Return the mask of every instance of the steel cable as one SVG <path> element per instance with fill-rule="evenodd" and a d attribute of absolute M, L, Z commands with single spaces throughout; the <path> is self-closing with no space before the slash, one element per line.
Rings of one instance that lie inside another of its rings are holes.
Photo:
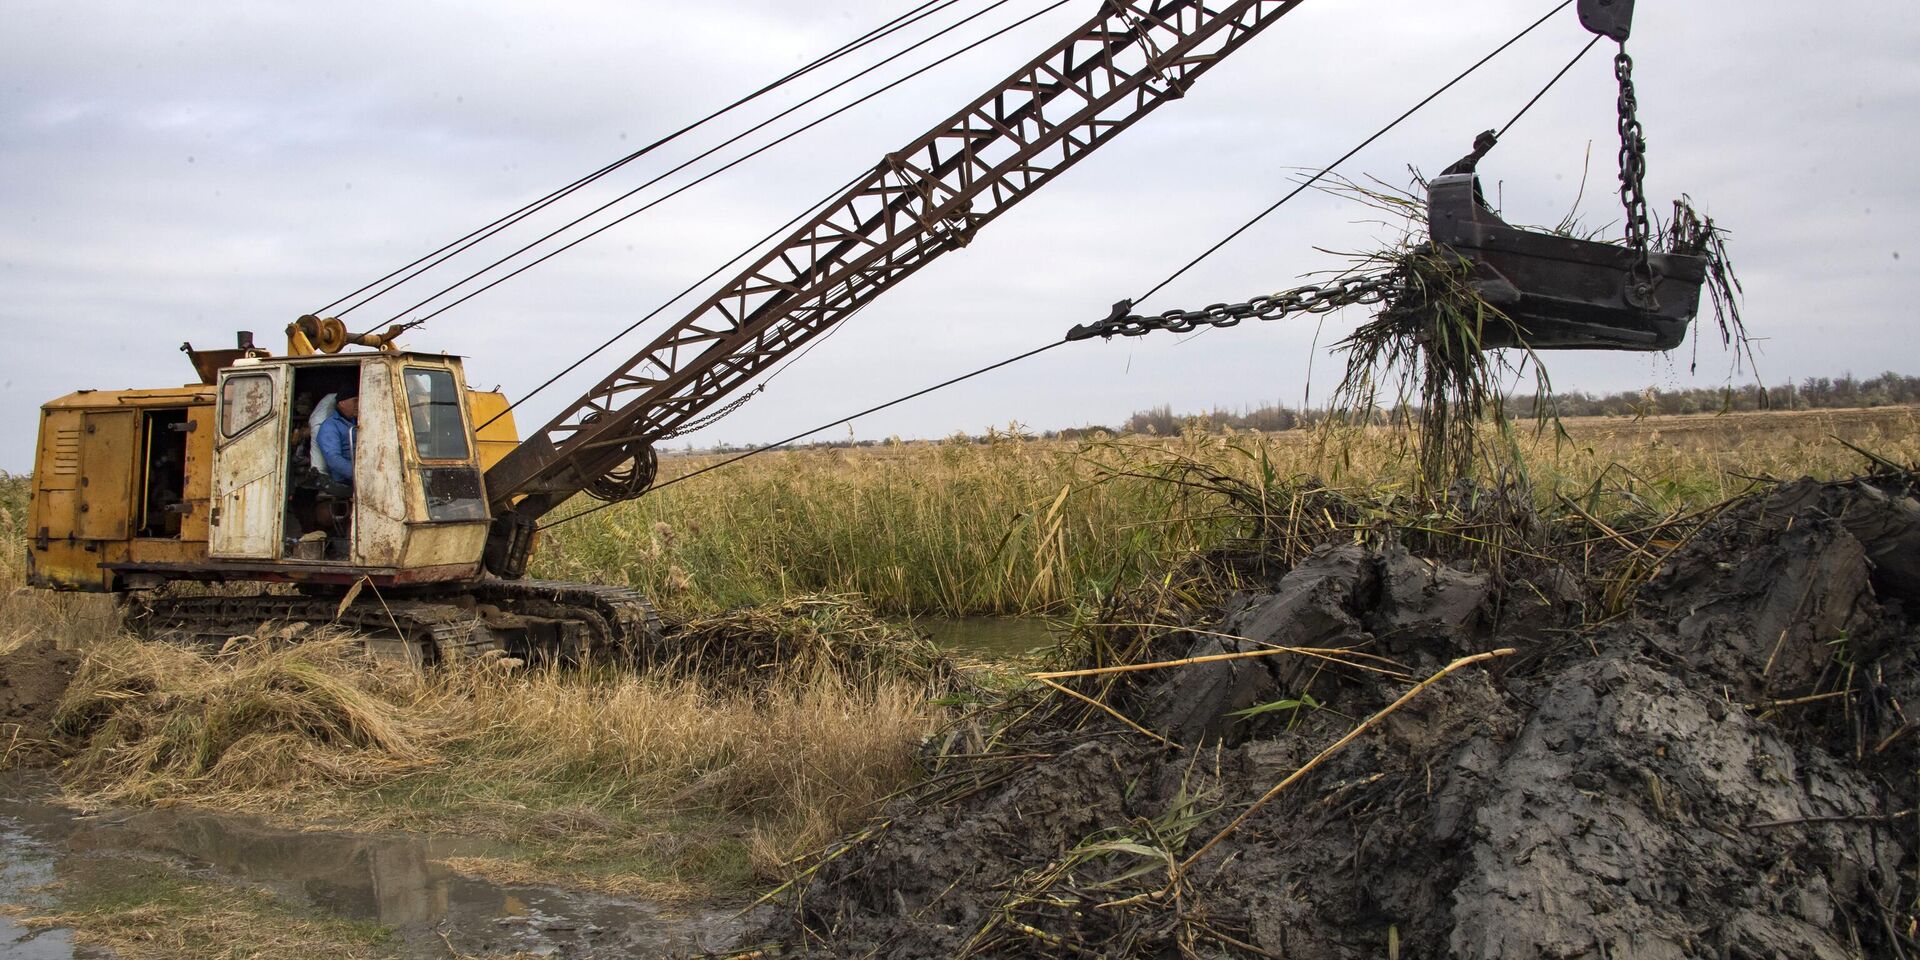
<path fill-rule="evenodd" d="M 1149 298 L 1332 172 L 1336 168 L 1369 146 L 1532 32 L 1572 4 L 1573 0 L 1563 0 L 1553 9 L 1433 92 L 1381 129 L 1301 183 L 1288 193 L 1224 237 L 1133 301 L 1136 305 Z"/>
<path fill-rule="evenodd" d="M 1046 352 L 1069 342 L 1063 339 L 1054 341 L 961 375 L 956 376 L 894 399 L 795 434 L 784 439 L 750 449 L 668 480 L 649 489 L 656 491 L 794 442 L 814 434 L 996 370 Z M 537 528 L 543 531 L 580 518 L 624 501 L 609 501 L 541 525 Z"/>
<path fill-rule="evenodd" d="M 1416 104 L 1387 125 L 1294 189 L 1135 300 L 1143 300 L 1157 292 L 1331 172 L 1340 165 L 1406 120 L 1569 6 L 1574 0 L 1564 0 L 1553 9 Z M 1072 341 L 1063 338 L 1022 353 L 768 444 L 758 446 L 681 475 L 651 488 L 658 490 L 784 446 L 817 433 L 1027 359 Z M 1506 124 L 1509 129 L 1558 82 L 1591 47 L 1591 42 Z M 547 530 L 608 508 L 621 501 L 609 501 L 538 526 L 539 530 Z"/>
<path fill-rule="evenodd" d="M 321 315 L 360 294 L 403 273 L 407 275 L 341 311 L 343 316 L 468 249 L 660 147 L 766 94 L 953 5 L 960 0 L 926 0 L 919 7 L 907 12 L 774 81 L 560 188 L 450 242 L 312 312 Z"/>
<path fill-rule="evenodd" d="M 1058 0 L 1050 5 L 888 83 L 639 206 L 449 302 L 403 324 L 407 328 L 418 326 L 575 246 L 852 109 L 1071 2 Z M 758 131 L 877 69 L 1011 1 L 997 0 L 992 4 L 897 53 L 630 190 L 392 316 L 388 322 L 399 321 L 409 313 L 425 307 L 594 216 Z"/>
<path fill-rule="evenodd" d="M 620 223 L 681 192 L 850 109 L 1008 32 L 1065 5 L 1071 0 L 1059 0 L 1047 7 L 1013 23 L 797 129 L 770 143 L 678 188 L 674 191 L 595 229 L 440 308 L 410 324 L 417 325 Z M 730 267 L 740 262 L 759 248 L 830 202 L 867 175 L 864 170 L 812 206 L 765 236 L 577 359 L 481 425 L 483 429 L 555 383 Z"/>

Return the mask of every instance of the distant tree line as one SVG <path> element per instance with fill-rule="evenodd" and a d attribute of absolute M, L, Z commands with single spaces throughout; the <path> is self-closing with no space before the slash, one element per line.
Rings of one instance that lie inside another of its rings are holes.
<path fill-rule="evenodd" d="M 1562 417 L 1675 415 L 1766 410 L 1797 410 L 1920 405 L 1920 377 L 1888 372 L 1865 380 L 1852 376 L 1810 378 L 1767 388 L 1754 385 L 1666 390 L 1652 388 L 1608 394 L 1568 391 L 1546 397 L 1550 412 Z M 1278 404 L 1235 410 L 1218 408 L 1199 414 L 1177 414 L 1165 404 L 1134 413 L 1118 429 L 1098 426 L 1058 431 L 1047 435 L 1070 438 L 1094 432 L 1170 435 L 1196 422 L 1208 428 L 1275 432 L 1310 427 L 1323 421 L 1328 414 L 1324 409 L 1301 409 Z M 1522 393 L 1508 400 L 1509 415 L 1519 418 L 1535 416 L 1539 397 Z M 1381 419 L 1394 420 L 1415 411 L 1407 409 L 1380 411 Z"/>
<path fill-rule="evenodd" d="M 1920 377 L 1889 372 L 1864 380 L 1849 374 L 1836 378 L 1810 378 L 1763 389 L 1757 385 L 1665 390 L 1654 388 L 1600 395 L 1579 391 L 1556 393 L 1547 399 L 1551 412 L 1565 418 L 1595 416 L 1629 417 L 1771 410 L 1798 410 L 1920 405 Z M 1131 414 L 1120 426 L 1092 425 L 1033 433 L 1018 425 L 977 435 L 957 434 L 946 441 L 983 443 L 1030 438 L 1074 440 L 1101 435 L 1177 435 L 1189 428 L 1278 432 L 1311 427 L 1324 421 L 1329 414 L 1323 409 L 1301 409 L 1278 404 L 1235 410 L 1218 408 L 1202 413 L 1175 413 L 1170 405 L 1164 404 Z M 899 438 L 847 439 L 795 444 L 802 448 L 858 448 L 899 444 Z M 1515 419 L 1535 416 L 1537 397 L 1525 393 L 1510 398 L 1507 410 Z M 1402 421 L 1418 410 L 1404 407 L 1375 413 L 1381 422 Z M 730 453 L 745 450 L 748 446 L 720 443 L 699 452 Z M 681 452 L 697 452 L 690 446 Z"/>

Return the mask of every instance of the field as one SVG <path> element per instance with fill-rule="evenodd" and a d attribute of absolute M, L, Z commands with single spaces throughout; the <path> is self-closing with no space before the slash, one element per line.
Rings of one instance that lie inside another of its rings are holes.
<path fill-rule="evenodd" d="M 970 774 L 928 776 L 927 757 L 1012 757 L 1024 768 L 1058 750 L 1060 682 L 1021 679 L 1021 665 L 957 662 L 913 639 L 897 616 L 1043 615 L 1078 624 L 1060 663 L 1105 665 L 1192 655 L 1163 645 L 1165 630 L 1215 616 L 1221 591 L 1260 581 L 1251 568 L 1195 573 L 1194 556 L 1251 551 L 1291 565 L 1312 545 L 1407 546 L 1474 567 L 1513 565 L 1520 579 L 1547 544 L 1609 578 L 1586 616 L 1615 617 L 1656 568 L 1635 554 L 1677 550 L 1731 501 L 1767 479 L 1850 477 L 1883 462 L 1920 464 L 1920 418 L 1912 408 L 1567 421 L 1564 435 L 1525 424 L 1487 437 L 1507 452 L 1483 489 L 1528 491 L 1531 515 L 1561 527 L 1506 543 L 1479 516 L 1451 512 L 1418 488 L 1412 459 L 1393 433 L 1212 434 L 1059 443 L 999 433 L 988 440 L 773 452 L 548 531 L 536 575 L 631 584 L 656 597 L 680 641 L 733 652 L 711 671 L 530 670 L 485 663 L 427 674 L 359 658 L 349 637 L 286 645 L 271 633 L 228 653 L 195 652 L 123 638 L 110 602 L 22 589 L 24 483 L 0 491 L 0 524 L 13 547 L 0 565 L 0 666 L 14 669 L 63 647 L 79 664 L 59 703 L 38 703 L 38 722 L 0 716 L 0 767 L 57 765 L 65 801 L 85 810 L 175 804 L 251 812 L 278 823 L 448 834 L 498 845 L 454 864 L 469 876 L 593 889 L 660 902 L 729 902 L 810 876 L 825 896 L 867 896 L 807 854 L 860 827 L 891 795 Z M 62 899 L 30 922 L 73 927 L 128 956 L 167 956 L 141 946 L 141 919 L 218 906 L 241 928 L 383 956 L 381 931 L 326 926 L 307 914 L 244 898 L 197 878 L 136 884 L 137 897 Z M 1196 826 L 1221 809 L 1236 780 L 1186 771 L 1210 796 L 1177 792 Z M 1310 726 L 1335 695 L 1302 687 L 1276 708 Z M 1132 694 L 1074 679 L 1069 693 L 1094 707 Z M 1015 953 L 1035 945 L 1001 928 L 982 943 Z M 665 478 L 712 461 L 690 455 L 663 461 Z M 1059 885 L 1099 859 L 1091 854 L 1046 876 Z M 1034 887 L 1035 903 L 1064 903 L 1081 894 Z M 1337 715 L 1342 730 L 1366 714 L 1357 705 Z M 1068 736 L 1105 716 L 1088 706 Z M 855 851 L 883 863 L 885 847 Z"/>
<path fill-rule="evenodd" d="M 1216 545 L 1236 527 L 1219 500 L 1160 478 L 1167 469 L 1192 464 L 1263 487 L 1281 479 L 1312 477 L 1336 489 L 1412 493 L 1414 464 L 1394 435 L 1382 430 L 1355 437 L 1326 437 L 1316 432 L 1127 438 L 1101 442 L 1036 441 L 1002 433 L 983 443 L 916 443 L 873 448 L 782 451 L 750 459 L 549 531 L 538 574 L 632 584 L 676 609 L 707 611 L 801 593 L 861 594 L 884 613 L 929 616 L 1048 613 L 1154 573 L 1175 560 Z M 1592 507 L 1604 512 L 1628 503 L 1653 511 L 1682 511 L 1722 500 L 1762 477 L 1842 476 L 1864 469 L 1867 461 L 1836 437 L 1899 462 L 1920 462 L 1920 418 L 1913 407 L 1883 409 L 1567 420 L 1565 437 L 1517 424 L 1519 460 L 1540 503 L 1604 494 Z M 711 458 L 679 457 L 663 461 L 663 478 L 698 468 Z"/>

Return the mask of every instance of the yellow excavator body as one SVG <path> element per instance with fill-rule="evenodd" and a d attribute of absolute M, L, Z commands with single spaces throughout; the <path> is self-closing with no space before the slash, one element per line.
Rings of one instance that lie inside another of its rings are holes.
<path fill-rule="evenodd" d="M 482 472 L 518 442 L 507 399 L 497 392 L 467 389 L 458 358 L 385 350 L 337 355 L 226 358 L 207 383 L 147 390 L 81 390 L 42 406 L 28 526 L 28 581 L 39 587 L 87 591 L 142 589 L 178 579 L 349 582 L 365 577 L 380 585 L 477 577 L 488 520 Z M 352 491 L 317 509 L 328 494 L 303 474 L 313 404 L 349 387 L 361 397 Z"/>

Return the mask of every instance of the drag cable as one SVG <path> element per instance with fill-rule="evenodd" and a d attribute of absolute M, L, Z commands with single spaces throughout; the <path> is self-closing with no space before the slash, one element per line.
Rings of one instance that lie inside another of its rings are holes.
<path fill-rule="evenodd" d="M 747 450 L 651 487 L 648 492 L 656 491 L 765 452 L 785 446 L 796 441 L 831 428 L 982 375 L 1038 355 L 1070 342 L 1064 339 L 1052 342 L 891 400 L 795 434 L 784 439 Z M 542 525 L 537 528 L 543 531 L 599 511 L 624 501 L 609 501 Z"/>
<path fill-rule="evenodd" d="M 1391 122 L 1309 178 L 1301 182 L 1291 191 L 1180 268 L 1142 295 L 1133 299 L 1135 305 L 1147 299 L 1225 246 L 1285 204 L 1324 178 L 1338 167 L 1405 121 L 1569 6 L 1574 0 L 1563 0 L 1556 7 L 1416 104 Z"/>

